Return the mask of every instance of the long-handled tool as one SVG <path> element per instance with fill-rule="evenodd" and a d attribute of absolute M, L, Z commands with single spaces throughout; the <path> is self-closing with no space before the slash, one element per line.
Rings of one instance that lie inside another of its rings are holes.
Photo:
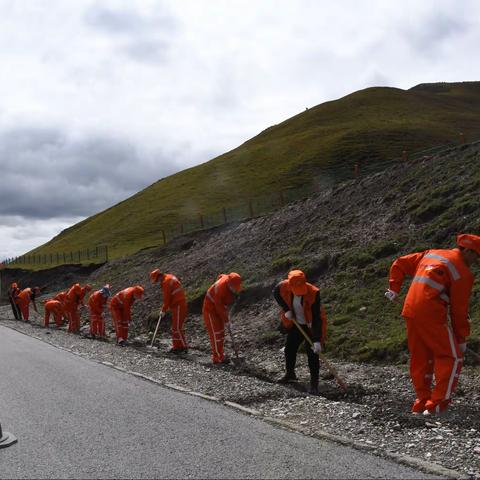
<path fill-rule="evenodd" d="M 152 338 L 150 347 L 153 348 L 154 342 L 156 338 L 159 328 L 161 321 L 164 317 L 165 315 L 163 311 L 161 311 L 159 315 L 159 316 L 154 334 Z"/>
<path fill-rule="evenodd" d="M 235 342 L 234 336 L 231 327 L 231 321 L 230 321 L 226 324 L 227 326 L 227 330 L 231 339 L 233 351 L 234 351 L 235 357 L 233 358 L 233 362 L 236 366 L 240 366 L 244 364 L 245 362 L 245 358 L 241 358 L 239 355 L 238 348 Z"/>
<path fill-rule="evenodd" d="M 333 375 L 339 386 L 345 391 L 347 391 L 348 387 L 346 383 L 342 377 L 341 378 L 334 366 L 328 361 L 324 354 L 320 352 L 316 353 L 321 361 L 332 375 Z M 313 351 L 313 343 L 311 339 L 305 331 L 297 321 L 292 317 L 291 321 L 292 320 L 295 325 L 302 334 L 312 349 Z"/>
<path fill-rule="evenodd" d="M 466 347 L 466 352 L 467 352 L 475 358 L 476 358 L 477 361 L 480 361 L 480 354 L 479 354 L 473 350 L 468 347 Z"/>

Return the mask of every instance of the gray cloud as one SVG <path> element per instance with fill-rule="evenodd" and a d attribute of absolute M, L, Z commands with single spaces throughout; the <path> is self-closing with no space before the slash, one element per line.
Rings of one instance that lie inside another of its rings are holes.
<path fill-rule="evenodd" d="M 88 25 L 108 33 L 117 34 L 132 34 L 152 32 L 151 31 L 172 33 L 178 26 L 176 19 L 166 12 L 164 4 L 158 2 L 154 15 L 141 15 L 134 7 L 122 5 L 120 8 L 109 8 L 104 5 L 95 5 L 90 7 L 85 14 L 85 20 Z M 162 14 L 157 13 L 162 10 Z"/>
<path fill-rule="evenodd" d="M 41 128 L 25 128 L 0 132 L 0 152 L 2 176 L 2 188 L 0 192 L 0 215 L 19 216 L 28 219 L 45 219 L 57 217 L 87 216 L 99 211 L 127 197 L 161 177 L 168 175 L 177 169 L 173 159 L 167 158 L 165 154 L 157 152 L 155 160 L 126 141 L 118 138 L 102 136 L 92 136 L 78 140 L 70 139 L 63 131 Z"/>
<path fill-rule="evenodd" d="M 401 28 L 403 36 L 409 45 L 410 44 L 417 53 L 421 53 L 430 57 L 438 56 L 442 51 L 443 46 L 448 40 L 452 40 L 453 37 L 465 35 L 471 27 L 469 20 L 462 15 L 455 16 L 441 10 L 439 11 L 431 11 L 425 17 L 421 16 L 419 21 L 404 28 Z"/>

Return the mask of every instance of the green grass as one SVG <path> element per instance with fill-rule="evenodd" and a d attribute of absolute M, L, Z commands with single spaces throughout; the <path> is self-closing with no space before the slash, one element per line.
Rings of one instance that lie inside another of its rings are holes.
<path fill-rule="evenodd" d="M 168 237 L 180 231 L 180 224 L 199 223 L 199 213 L 207 218 L 214 215 L 220 223 L 224 206 L 229 218 L 248 216 L 248 199 L 271 195 L 261 201 L 270 202 L 278 196 L 279 190 L 295 187 L 311 187 L 313 183 L 327 185 L 339 180 L 352 177 L 353 163 L 367 164 L 370 169 L 381 168 L 380 162 L 400 156 L 404 147 L 412 152 L 448 142 L 458 142 L 459 130 L 470 140 L 480 135 L 480 82 L 465 83 L 421 85 L 406 91 L 392 88 L 378 87 L 362 90 L 337 100 L 321 104 L 267 129 L 238 147 L 206 163 L 183 171 L 160 180 L 126 200 L 67 229 L 47 243 L 32 252 L 37 253 L 61 252 L 108 244 L 111 258 L 125 256 L 146 247 L 163 244 L 163 230 Z M 419 203 L 415 212 L 418 222 L 440 214 L 443 204 L 440 198 L 438 205 L 429 211 L 422 210 Z"/>

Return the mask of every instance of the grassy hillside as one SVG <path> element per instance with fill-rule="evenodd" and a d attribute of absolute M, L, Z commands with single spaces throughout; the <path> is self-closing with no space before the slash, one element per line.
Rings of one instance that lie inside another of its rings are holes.
<path fill-rule="evenodd" d="M 469 140 L 480 136 L 480 82 L 450 84 L 423 84 L 406 91 L 398 89 L 379 87 L 359 91 L 338 100 L 325 103 L 310 109 L 266 130 L 237 148 L 199 166 L 188 169 L 161 180 L 126 200 L 73 226 L 33 252 L 44 253 L 67 251 L 108 243 L 111 257 L 119 257 L 162 242 L 162 228 L 168 235 L 187 219 L 198 223 L 199 214 L 207 215 L 220 214 L 222 207 L 231 209 L 253 197 L 278 191 L 282 188 L 297 187 L 310 188 L 313 182 L 327 185 L 352 175 L 354 163 L 364 163 L 381 168 L 381 161 L 399 156 L 404 147 L 411 152 L 450 141 L 457 142 L 461 130 Z"/>

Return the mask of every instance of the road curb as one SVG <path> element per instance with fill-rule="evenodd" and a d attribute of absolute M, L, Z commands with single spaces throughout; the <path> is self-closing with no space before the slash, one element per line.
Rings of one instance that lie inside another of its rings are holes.
<path fill-rule="evenodd" d="M 399 464 L 414 468 L 421 471 L 446 478 L 462 480 L 469 480 L 471 477 L 462 473 L 419 458 L 378 449 L 374 446 L 369 445 L 358 442 L 346 437 L 332 434 L 322 430 L 317 430 L 313 433 L 306 433 L 299 426 L 285 420 L 269 417 L 254 409 L 249 408 L 234 402 L 227 401 L 223 401 L 216 397 L 207 395 L 200 392 L 196 392 L 181 386 L 169 383 L 165 383 L 152 377 L 116 365 L 111 362 L 99 360 L 84 356 L 79 352 L 55 344 L 46 339 L 33 334 L 26 333 L 21 330 L 9 325 L 3 325 L 4 327 L 9 328 L 19 333 L 36 339 L 54 347 L 63 350 L 79 357 L 113 369 L 142 379 L 160 386 L 193 396 L 199 397 L 231 408 L 244 414 L 248 414 L 274 426 L 279 427 L 292 432 L 322 440 L 328 441 L 350 447 L 360 451 L 368 452 L 378 457 L 387 458 Z"/>
<path fill-rule="evenodd" d="M 419 458 L 406 455 L 399 454 L 378 449 L 374 446 L 364 444 L 343 436 L 335 435 L 322 430 L 317 430 L 313 433 L 306 433 L 296 425 L 284 420 L 278 419 L 271 417 L 262 416 L 261 418 L 268 423 L 281 427 L 287 430 L 306 435 L 319 439 L 329 441 L 356 449 L 357 450 L 368 452 L 380 457 L 389 459 L 397 463 L 407 466 L 429 473 L 447 478 L 462 480 L 467 480 L 472 478 L 462 473 Z"/>

